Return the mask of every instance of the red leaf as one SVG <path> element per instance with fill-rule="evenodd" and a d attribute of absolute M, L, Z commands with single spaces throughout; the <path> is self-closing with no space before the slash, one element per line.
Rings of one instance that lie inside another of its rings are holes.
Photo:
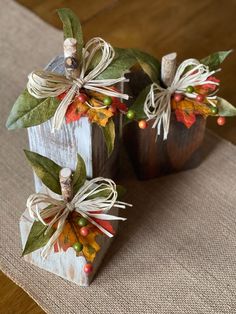
<path fill-rule="evenodd" d="M 74 102 L 71 104 L 70 104 L 66 112 L 66 123 L 68 123 L 79 120 L 81 118 L 82 114 L 79 112 L 78 112 L 76 103 Z"/>
<path fill-rule="evenodd" d="M 175 112 L 177 121 L 180 122 L 184 123 L 184 125 L 188 128 L 189 128 L 195 123 L 196 119 L 196 117 L 194 113 L 193 112 L 189 112 L 189 113 L 185 111 L 178 109 L 176 109 Z"/>
<path fill-rule="evenodd" d="M 98 219 L 96 218 L 92 218 L 93 220 L 109 232 L 113 234 L 114 236 L 115 232 L 115 231 L 113 227 L 109 221 L 105 220 Z"/>
<path fill-rule="evenodd" d="M 119 98 L 115 97 L 112 97 L 112 106 L 116 107 L 117 109 L 121 111 L 126 112 L 128 111 L 128 107 L 123 103 L 121 102 Z M 120 90 L 116 88 L 113 86 L 112 85 L 111 89 L 117 92 L 120 92 Z"/>
<path fill-rule="evenodd" d="M 217 85 L 209 83 L 202 85 L 201 87 L 204 89 L 208 90 L 208 92 L 212 92 L 216 90 L 218 87 Z M 207 81 L 213 82 L 220 83 L 220 80 L 213 76 L 211 76 L 207 78 Z"/>
<path fill-rule="evenodd" d="M 67 93 L 67 92 L 68 91 L 64 92 L 61 94 L 56 97 L 60 100 L 63 100 Z"/>
<path fill-rule="evenodd" d="M 112 99 L 112 106 L 116 107 L 118 110 L 125 112 L 129 111 L 128 110 L 127 106 L 123 103 L 122 103 L 118 98 L 114 97 Z"/>

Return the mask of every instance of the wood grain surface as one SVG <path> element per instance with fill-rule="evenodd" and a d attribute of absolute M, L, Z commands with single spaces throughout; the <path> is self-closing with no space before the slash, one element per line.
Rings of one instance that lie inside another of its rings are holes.
<path fill-rule="evenodd" d="M 180 0 L 172 0 L 168 1 L 162 0 L 89 0 L 18 0 L 18 2 L 27 7 L 50 24 L 61 28 L 61 24 L 55 13 L 55 9 L 61 7 L 70 7 L 80 16 L 86 39 L 96 36 L 101 36 L 116 46 L 140 48 L 159 57 L 170 52 L 177 51 L 179 60 L 191 57 L 201 58 L 215 51 L 235 48 L 236 36 L 236 25 L 235 21 L 236 1 L 232 0 L 223 1 L 219 0 L 200 0 L 196 1 Z M 1 281 L 0 291 L 1 295 L 0 304 L 0 312 L 6 314 L 16 313 L 33 314 L 44 313 L 26 293 L 1 273 L 0 277 Z M 219 75 L 222 80 L 221 89 L 219 95 L 228 99 L 231 103 L 236 104 L 235 81 L 236 56 L 232 55 L 223 65 L 223 70 Z M 227 119 L 225 127 L 218 127 L 214 118 L 210 118 L 207 125 L 219 135 L 236 144 L 236 118 Z"/>
<path fill-rule="evenodd" d="M 169 133 L 166 141 L 163 141 L 163 132 L 157 139 L 156 137 L 157 129 L 152 127 L 153 121 L 149 123 L 148 127 L 144 130 L 141 130 L 138 126 L 137 122 L 133 122 L 127 125 L 124 130 L 124 142 L 135 170 L 137 177 L 142 180 L 152 179 L 158 177 L 168 174 L 180 171 L 194 168 L 200 164 L 204 157 L 200 149 L 204 137 L 205 131 L 206 120 L 200 116 L 197 116 L 196 121 L 193 126 L 189 129 L 184 126 L 184 124 L 177 121 L 174 113 L 172 112 L 171 116 Z"/>

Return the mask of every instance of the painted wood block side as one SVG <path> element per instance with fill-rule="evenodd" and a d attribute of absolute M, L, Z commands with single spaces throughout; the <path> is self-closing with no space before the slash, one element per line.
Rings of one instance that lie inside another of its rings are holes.
<path fill-rule="evenodd" d="M 95 240 L 100 244 L 101 248 L 97 254 L 95 259 L 93 263 L 93 272 L 91 275 L 87 275 L 83 270 L 84 265 L 87 263 L 86 260 L 83 256 L 77 256 L 73 248 L 69 248 L 66 252 L 59 252 L 57 253 L 51 252 L 45 260 L 40 256 L 42 249 L 40 249 L 29 254 L 24 256 L 25 261 L 29 262 L 36 266 L 77 284 L 81 286 L 89 286 L 103 259 L 108 249 L 112 242 L 112 238 L 110 238 L 105 235 L 98 235 Z M 22 244 L 22 248 L 24 248 L 26 242 L 33 222 L 32 218 L 29 215 L 28 210 L 25 210 L 20 219 L 20 231 Z M 118 209 L 111 209 L 111 214 L 118 215 Z M 118 222 L 112 222 L 115 231 L 117 230 Z"/>
<path fill-rule="evenodd" d="M 92 152 L 92 127 L 87 118 L 81 118 L 80 120 L 67 125 L 63 124 L 62 128 L 54 133 L 51 133 L 51 121 L 48 121 L 40 125 L 32 127 L 28 129 L 29 144 L 30 150 L 38 153 L 51 159 L 63 167 L 67 167 L 73 170 L 75 169 L 77 160 L 77 152 L 81 155 L 85 162 L 88 177 L 93 177 Z M 36 192 L 38 192 L 41 187 L 41 181 L 35 177 Z"/>

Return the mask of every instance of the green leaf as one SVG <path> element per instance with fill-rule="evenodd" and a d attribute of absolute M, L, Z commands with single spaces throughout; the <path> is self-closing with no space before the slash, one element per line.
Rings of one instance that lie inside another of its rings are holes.
<path fill-rule="evenodd" d="M 122 199 L 126 193 L 126 189 L 122 186 L 121 185 L 117 185 L 116 188 L 116 189 L 118 193 L 118 200 Z"/>
<path fill-rule="evenodd" d="M 23 251 L 22 256 L 23 256 L 30 253 L 35 251 L 45 246 L 53 234 L 55 230 L 52 227 L 45 235 L 45 232 L 47 228 L 44 224 L 39 221 L 34 221 L 33 225 L 32 226 L 27 240 Z"/>
<path fill-rule="evenodd" d="M 109 196 L 110 192 L 109 188 L 108 190 L 107 188 L 106 190 L 98 192 L 86 198 L 87 200 L 92 199 L 98 198 L 99 197 L 103 197 L 105 198 Z M 122 186 L 120 185 L 116 185 L 116 188 L 118 195 L 117 199 L 122 199 L 126 192 L 126 189 Z M 106 188 L 105 184 L 104 187 L 105 188 Z M 103 188 L 103 186 L 100 187 Z"/>
<path fill-rule="evenodd" d="M 100 75 L 96 77 L 97 80 L 104 79 L 109 79 L 114 78 L 112 79 L 118 78 L 124 75 L 124 73 L 128 72 L 131 67 L 135 64 L 137 63 L 137 61 L 134 56 L 130 53 L 129 49 L 115 48 L 115 57 L 111 63 Z M 98 62 L 100 61 L 101 55 L 102 54 L 98 53 L 96 58 L 93 62 L 92 67 L 95 67 Z"/>
<path fill-rule="evenodd" d="M 110 156 L 114 148 L 115 138 L 115 125 L 113 120 L 111 119 L 109 119 L 109 120 L 105 127 L 102 127 L 102 129 L 106 145 L 108 154 L 108 156 Z"/>
<path fill-rule="evenodd" d="M 160 77 L 160 62 L 150 55 L 139 50 L 135 49 L 129 49 L 115 48 L 115 57 L 114 59 L 105 71 L 104 71 L 95 79 L 101 79 L 118 78 L 122 76 L 127 72 L 135 65 L 139 64 L 145 73 L 149 76 L 151 80 L 158 82 Z M 100 58 L 100 54 L 98 54 L 92 65 L 93 68 L 98 62 Z"/>
<path fill-rule="evenodd" d="M 223 98 L 217 97 L 217 101 L 218 101 L 217 105 L 218 109 L 218 115 L 221 116 L 236 116 L 236 108 L 234 106 L 224 99 Z"/>
<path fill-rule="evenodd" d="M 71 9 L 65 8 L 61 8 L 57 10 L 57 12 L 63 24 L 64 38 L 64 39 L 69 38 L 75 38 L 77 41 L 77 52 L 79 59 L 79 61 L 82 55 L 82 51 L 84 43 L 83 42 L 83 35 L 81 26 L 79 18 L 77 17 Z"/>
<path fill-rule="evenodd" d="M 206 65 L 210 67 L 209 68 L 210 70 L 214 70 L 218 69 L 220 65 L 233 50 L 229 50 L 227 51 L 222 51 L 216 52 L 208 56 L 201 60 L 200 61 L 201 63 Z"/>
<path fill-rule="evenodd" d="M 130 106 L 129 110 L 133 110 L 135 113 L 135 120 L 138 120 L 147 119 L 147 117 L 144 111 L 144 104 L 146 97 L 150 90 L 151 86 L 151 84 L 150 84 L 143 89 L 134 102 L 132 106 Z M 129 120 L 125 115 L 124 121 L 124 125 L 125 125 L 130 122 L 132 122 L 132 120 Z"/>
<path fill-rule="evenodd" d="M 159 82 L 160 78 L 160 67 L 161 69 L 160 63 L 157 59 L 150 55 L 137 49 L 130 49 L 131 54 L 136 58 L 137 62 L 141 67 L 143 70 L 149 77 L 153 82 Z"/>
<path fill-rule="evenodd" d="M 59 175 L 61 168 L 61 167 L 51 160 L 37 153 L 26 150 L 24 150 L 25 154 L 33 169 L 37 176 L 42 180 L 43 184 L 49 188 L 52 191 L 60 195 L 61 195 L 61 189 L 59 181 Z"/>
<path fill-rule="evenodd" d="M 60 102 L 58 99 L 54 98 L 37 99 L 29 94 L 29 92 L 25 89 L 21 95 L 17 99 L 11 111 L 7 121 L 6 126 L 8 129 L 25 128 L 40 124 L 50 119 L 54 114 Z"/>
<path fill-rule="evenodd" d="M 86 166 L 82 157 L 78 154 L 77 155 L 77 165 L 75 171 L 73 175 L 72 186 L 73 184 L 73 194 L 75 195 L 78 191 L 84 184 L 86 179 Z"/>

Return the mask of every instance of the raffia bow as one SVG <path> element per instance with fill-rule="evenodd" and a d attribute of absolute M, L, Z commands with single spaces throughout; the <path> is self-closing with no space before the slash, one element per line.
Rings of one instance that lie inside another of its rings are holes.
<path fill-rule="evenodd" d="M 115 57 L 115 52 L 112 46 L 101 38 L 96 37 L 87 42 L 84 49 L 83 49 L 81 61 L 79 67 L 79 77 L 75 78 L 67 78 L 66 76 L 43 70 L 36 70 L 29 74 L 27 88 L 29 93 L 36 98 L 56 97 L 65 92 L 68 91 L 66 95 L 59 105 L 53 117 L 52 124 L 52 131 L 59 129 L 61 126 L 68 107 L 72 102 L 74 98 L 79 92 L 81 88 L 98 92 L 108 96 L 126 99 L 126 100 L 130 97 L 126 94 L 115 91 L 109 87 L 121 82 L 126 82 L 127 80 L 124 76 L 116 79 L 110 79 L 96 80 L 97 77 L 108 67 Z M 101 54 L 100 61 L 91 71 L 90 68 L 96 56 L 100 51 Z M 91 108 L 98 109 L 105 108 L 104 106 L 96 107 L 89 105 Z"/>
<path fill-rule="evenodd" d="M 63 230 L 67 218 L 70 212 L 75 211 L 94 225 L 109 237 L 113 237 L 113 234 L 108 231 L 96 222 L 93 218 L 104 220 L 126 220 L 126 218 L 116 216 L 108 214 L 109 210 L 113 207 L 122 208 L 133 205 L 123 202 L 117 201 L 118 194 L 116 188 L 116 184 L 110 179 L 99 177 L 86 182 L 82 188 L 77 193 L 69 203 L 64 200 L 59 200 L 54 198 L 47 194 L 40 193 L 32 194 L 27 201 L 27 207 L 32 218 L 41 222 L 46 226 L 47 226 L 46 233 L 50 230 L 55 223 L 57 223 L 57 228 L 48 242 L 41 252 L 43 258 L 47 257 L 52 247 L 57 240 Z M 108 196 L 102 197 L 98 194 L 106 191 Z M 47 221 L 50 217 L 50 222 Z"/>
<path fill-rule="evenodd" d="M 187 59 L 181 63 L 177 69 L 175 76 L 172 83 L 168 88 L 164 88 L 155 83 L 152 84 L 149 92 L 146 97 L 144 104 L 144 111 L 149 120 L 154 119 L 153 128 L 157 127 L 157 136 L 161 134 L 161 125 L 163 128 L 163 139 L 166 140 L 168 135 L 170 122 L 171 112 L 171 97 L 173 93 L 180 93 L 191 99 L 195 99 L 197 95 L 196 93 L 187 93 L 185 89 L 189 86 L 197 86 L 206 84 L 211 83 L 209 84 L 219 85 L 218 82 L 209 81 L 208 78 L 216 72 L 220 70 L 213 71 L 209 71 L 209 67 L 201 63 L 195 59 Z M 217 97 L 212 95 L 205 98 L 211 103 L 211 100 Z M 213 101 L 212 103 L 213 107 L 214 105 Z M 188 71 L 188 66 L 190 68 Z"/>

